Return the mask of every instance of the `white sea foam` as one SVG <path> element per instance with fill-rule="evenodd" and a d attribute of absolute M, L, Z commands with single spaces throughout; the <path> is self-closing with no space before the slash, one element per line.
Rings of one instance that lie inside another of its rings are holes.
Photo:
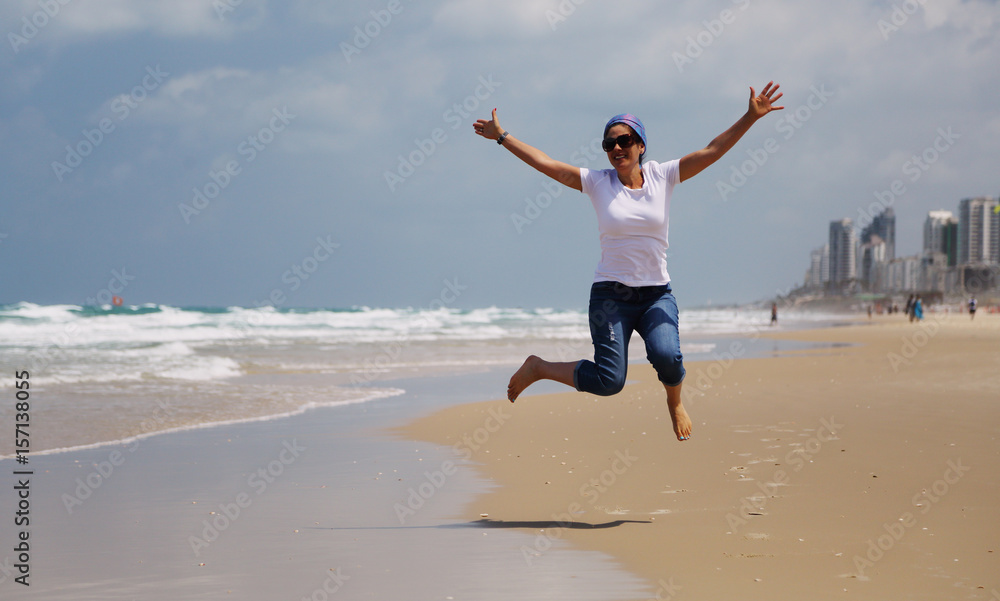
<path fill-rule="evenodd" d="M 71 305 L 38 306 L 26 302 L 0 307 L 0 338 L 7 346 L 30 347 L 49 344 L 64 347 L 91 347 L 101 344 L 134 346 L 180 342 L 197 345 L 216 343 L 239 343 L 250 338 L 256 343 L 303 340 L 332 343 L 369 343 L 406 338 L 424 341 L 449 340 L 496 340 L 510 338 L 574 338 L 590 336 L 586 313 L 581 311 L 543 309 L 529 310 L 491 307 L 466 311 L 443 309 L 433 310 L 359 308 L 348 310 L 277 310 L 271 307 L 203 310 L 151 305 L 125 308 L 84 308 Z M 743 309 L 692 309 L 682 311 L 680 317 L 681 330 L 697 334 L 738 333 L 768 325 L 770 316 L 766 311 Z M 835 316 L 804 313 L 782 315 L 783 321 L 829 321 Z"/>
<path fill-rule="evenodd" d="M 369 384 L 434 372 L 469 371 L 487 366 L 516 365 L 529 352 L 544 352 L 568 360 L 585 356 L 590 350 L 590 329 L 585 311 L 488 307 L 474 310 L 354 308 L 345 310 L 252 308 L 181 308 L 151 304 L 127 307 L 23 304 L 0 305 L 0 387 L 17 371 L 30 370 L 33 395 L 46 398 L 63 424 L 50 422 L 46 428 L 66 434 L 55 439 L 72 440 L 76 430 L 116 439 L 135 432 L 149 398 L 197 398 L 196 408 L 179 420 L 210 424 L 229 423 L 244 411 L 264 420 L 314 406 L 361 402 L 385 397 L 366 388 L 338 388 L 353 382 Z M 769 327 L 769 311 L 741 309 L 700 309 L 680 312 L 682 349 L 688 356 L 713 352 L 717 341 L 696 337 L 746 333 Z M 787 314 L 782 316 L 783 327 L 791 321 L 828 320 L 832 317 Z M 79 415 L 99 416 L 100 422 L 81 423 Z M 114 407 L 114 424 L 106 419 L 108 407 Z M 266 395 L 253 392 L 262 383 L 268 386 Z M 0 417 L 12 409 L 0 405 Z"/>
<path fill-rule="evenodd" d="M 457 343 L 505 343 L 538 341 L 586 343 L 590 336 L 586 312 L 548 309 L 531 310 L 491 307 L 465 311 L 441 308 L 436 310 L 357 308 L 346 310 L 279 310 L 272 307 L 208 309 L 148 305 L 125 307 L 82 307 L 71 305 L 43 306 L 24 302 L 0 307 L 0 366 L 40 367 L 39 383 L 123 382 L 161 378 L 184 380 L 222 380 L 246 373 L 245 364 L 264 355 L 305 345 L 324 350 L 355 348 L 366 345 L 411 346 Z M 735 309 L 698 309 L 681 311 L 680 324 L 683 336 L 753 332 L 769 325 L 769 313 L 759 310 Z M 783 314 L 783 321 L 829 320 L 833 316 L 805 314 Z M 477 357 L 465 355 L 459 359 L 476 362 Z M 496 360 L 496 356 L 482 356 L 483 360 Z"/>

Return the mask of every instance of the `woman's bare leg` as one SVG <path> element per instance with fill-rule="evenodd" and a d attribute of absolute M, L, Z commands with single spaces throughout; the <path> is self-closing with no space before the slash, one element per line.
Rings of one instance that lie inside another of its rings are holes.
<path fill-rule="evenodd" d="M 681 402 L 681 393 L 682 383 L 675 386 L 668 386 L 664 384 L 667 395 L 668 406 L 674 430 L 678 440 L 683 441 L 689 439 L 692 431 L 692 422 Z"/>
<path fill-rule="evenodd" d="M 508 387 L 508 399 L 512 402 L 529 386 L 535 382 L 544 379 L 553 380 L 574 387 L 574 371 L 578 362 L 549 362 L 531 354 L 511 378 Z"/>

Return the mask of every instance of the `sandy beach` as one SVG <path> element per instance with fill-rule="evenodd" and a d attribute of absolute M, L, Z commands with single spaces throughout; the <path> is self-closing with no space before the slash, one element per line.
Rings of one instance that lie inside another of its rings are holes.
<path fill-rule="evenodd" d="M 500 398 L 513 367 L 372 382 L 406 393 L 355 404 L 320 407 L 274 419 L 182 430 L 134 440 L 30 457 L 30 526 L 15 529 L 12 509 L 20 504 L 18 465 L 4 459 L 0 504 L 9 513 L 0 528 L 0 585 L 4 599 L 98 600 L 119 599 L 582 599 L 1000 599 L 997 558 L 1000 523 L 998 399 L 1000 395 L 1000 316 L 931 316 L 915 325 L 895 316 L 838 327 L 778 332 L 763 325 L 757 335 L 715 337 L 711 361 L 689 361 L 685 403 L 696 424 L 693 439 L 680 444 L 672 433 L 662 389 L 642 361 L 630 366 L 629 383 L 618 396 L 597 399 L 546 381 L 533 387 L 513 405 Z M 13 550 L 20 531 L 30 531 L 30 588 L 17 583 L 21 553 Z M 290 386 L 284 377 L 269 384 Z"/>
<path fill-rule="evenodd" d="M 0 525 L 0 595 L 4 599 L 88 601 L 206 599 L 290 600 L 357 599 L 583 599 L 602 601 L 626 591 L 640 597 L 649 586 L 604 554 L 566 548 L 551 551 L 549 564 L 525 574 L 517 549 L 531 537 L 515 529 L 485 533 L 467 521 L 453 519 L 467 502 L 492 487 L 474 467 L 436 445 L 398 438 L 387 431 L 442 407 L 487 399 L 485 392 L 504 385 L 504 371 L 393 381 L 407 393 L 364 403 L 319 408 L 273 420 L 245 422 L 166 433 L 129 442 L 32 456 L 25 476 L 12 473 L 26 468 L 6 459 L 0 462 L 4 474 L 0 502 L 7 516 Z M 20 501 L 15 485 L 27 478 L 30 525 L 14 528 L 14 513 Z M 27 550 L 14 551 L 21 531 L 30 533 Z M 413 503 L 412 514 L 399 512 Z"/>
<path fill-rule="evenodd" d="M 831 343 L 829 348 L 784 353 L 780 358 L 740 358 L 775 342 L 766 334 L 718 350 L 716 361 L 689 363 L 684 402 L 696 425 L 692 439 L 680 444 L 673 435 L 661 386 L 647 364 L 632 364 L 625 391 L 604 399 L 576 392 L 522 396 L 514 406 L 503 400 L 451 407 L 402 428 L 401 435 L 452 447 L 454 455 L 475 462 L 498 487 L 472 501 L 455 519 L 478 522 L 484 532 L 507 527 L 535 536 L 517 551 L 526 574 L 545 566 L 553 547 L 566 540 L 578 549 L 605 552 L 648 583 L 655 599 L 1000 599 L 1000 383 L 1000 315 L 932 314 L 916 325 L 895 314 L 850 326 L 779 334 L 782 338 Z"/>

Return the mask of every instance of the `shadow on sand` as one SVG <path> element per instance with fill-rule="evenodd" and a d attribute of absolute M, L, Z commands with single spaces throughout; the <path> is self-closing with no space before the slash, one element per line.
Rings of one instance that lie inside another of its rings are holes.
<path fill-rule="evenodd" d="M 557 528 L 580 529 L 600 529 L 617 527 L 627 523 L 647 524 L 652 522 L 644 520 L 616 520 L 608 522 L 595 524 L 584 522 L 547 520 L 541 521 L 512 521 L 485 519 L 476 520 L 476 521 L 458 524 L 443 525 L 438 527 L 460 528 L 458 527 L 479 528 L 521 528 L 534 529 Z"/>
<path fill-rule="evenodd" d="M 627 523 L 646 524 L 652 523 L 647 520 L 616 520 L 608 522 L 594 524 L 585 522 L 548 520 L 538 521 L 512 521 L 485 519 L 470 522 L 420 526 L 381 526 L 327 527 L 304 527 L 304 529 L 317 530 L 366 530 L 409 529 L 438 529 L 461 528 L 530 529 L 563 528 L 574 529 L 600 529 L 617 527 Z"/>

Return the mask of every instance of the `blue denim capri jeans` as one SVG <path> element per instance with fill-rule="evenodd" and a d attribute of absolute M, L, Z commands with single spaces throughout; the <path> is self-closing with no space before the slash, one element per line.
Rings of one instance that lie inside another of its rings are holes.
<path fill-rule="evenodd" d="M 577 390 L 603 396 L 614 395 L 621 391 L 626 381 L 629 342 L 633 331 L 639 333 L 645 343 L 648 359 L 657 372 L 659 380 L 668 386 L 677 386 L 684 380 L 685 372 L 679 340 L 677 305 L 669 284 L 660 286 L 630 287 L 619 282 L 597 282 L 592 285 L 589 312 L 590 327 L 595 351 L 594 361 L 582 360 L 576 366 L 574 372 L 574 384 Z"/>

